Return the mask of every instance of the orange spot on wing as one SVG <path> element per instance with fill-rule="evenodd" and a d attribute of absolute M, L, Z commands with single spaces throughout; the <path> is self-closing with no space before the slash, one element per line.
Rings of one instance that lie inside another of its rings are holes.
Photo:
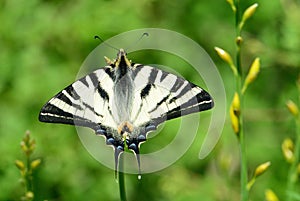
<path fill-rule="evenodd" d="M 127 122 L 123 122 L 118 126 L 117 131 L 121 136 L 124 132 L 128 132 L 130 133 L 132 132 L 134 128 L 132 124 L 126 121 Z"/>

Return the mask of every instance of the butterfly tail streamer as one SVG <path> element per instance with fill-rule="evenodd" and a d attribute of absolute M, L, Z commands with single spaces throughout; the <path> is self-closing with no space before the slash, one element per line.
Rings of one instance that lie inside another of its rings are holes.
<path fill-rule="evenodd" d="M 141 177 L 141 168 L 140 163 L 141 165 L 140 160 L 140 154 L 135 154 L 136 156 L 137 161 L 138 165 L 138 178 L 140 181 Z"/>

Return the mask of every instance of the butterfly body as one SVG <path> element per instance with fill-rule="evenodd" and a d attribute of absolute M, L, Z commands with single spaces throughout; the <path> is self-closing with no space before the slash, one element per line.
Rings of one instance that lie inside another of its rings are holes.
<path fill-rule="evenodd" d="M 88 127 L 94 130 L 96 134 L 106 136 L 106 144 L 114 146 L 115 152 L 116 171 L 119 156 L 124 150 L 125 145 L 134 152 L 137 157 L 138 164 L 140 167 L 139 149 L 142 142 L 146 141 L 147 135 L 150 131 L 156 130 L 157 126 L 165 121 L 192 113 L 207 110 L 213 107 L 213 101 L 211 97 L 205 90 L 186 80 L 173 74 L 158 69 L 153 67 L 140 64 L 135 64 L 128 60 L 124 50 L 120 49 L 116 59 L 112 61 L 106 58 L 108 65 L 93 72 L 71 84 L 47 102 L 41 110 L 39 120 L 43 122 L 68 124 L 80 126 Z"/>

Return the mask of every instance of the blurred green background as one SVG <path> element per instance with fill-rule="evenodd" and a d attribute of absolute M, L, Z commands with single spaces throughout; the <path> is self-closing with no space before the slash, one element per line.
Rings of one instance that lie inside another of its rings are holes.
<path fill-rule="evenodd" d="M 73 82 L 80 67 L 85 58 L 100 42 L 93 39 L 93 35 L 100 35 L 104 40 L 120 33 L 134 29 L 151 27 L 168 29 L 184 34 L 199 43 L 213 59 L 218 68 L 223 79 L 226 90 L 228 107 L 233 95 L 234 85 L 233 76 L 229 67 L 220 60 L 213 49 L 215 45 L 234 53 L 234 18 L 230 8 L 226 1 L 202 1 L 196 0 L 176 1 L 142 0 L 138 1 L 128 0 L 118 1 L 104 0 L 100 1 L 40 0 L 0 0 L 0 155 L 0 200 L 19 200 L 23 190 L 19 182 L 20 174 L 14 164 L 15 160 L 24 158 L 20 149 L 20 142 L 26 130 L 30 130 L 38 145 L 33 158 L 42 158 L 43 162 L 34 175 L 35 200 L 71 201 L 92 200 L 119 200 L 118 184 L 114 181 L 114 171 L 105 167 L 92 158 L 81 144 L 74 127 L 64 125 L 44 124 L 37 121 L 38 113 L 44 103 L 66 86 Z M 246 71 L 254 57 L 259 56 L 263 65 L 258 79 L 248 89 L 245 99 L 245 122 L 249 167 L 249 175 L 252 175 L 256 166 L 270 160 L 272 165 L 265 175 L 260 177 L 250 193 L 251 200 L 264 200 L 264 190 L 270 187 L 284 201 L 286 179 L 289 165 L 285 161 L 281 152 L 281 143 L 285 137 L 294 138 L 294 125 L 292 117 L 285 108 L 285 102 L 289 99 L 297 100 L 297 90 L 295 84 L 298 76 L 300 64 L 300 2 L 295 0 L 269 0 L 245 1 L 241 2 L 243 10 L 255 2 L 259 2 L 259 8 L 253 17 L 247 23 L 244 29 L 243 63 Z M 198 155 L 201 144 L 198 137 L 185 155 L 173 165 L 160 172 L 143 175 L 142 180 L 138 181 L 136 175 L 126 175 L 127 200 L 143 200 L 161 201 L 165 200 L 181 201 L 232 201 L 239 200 L 239 156 L 236 138 L 233 134 L 228 116 L 222 136 L 214 151 L 204 160 L 199 160 Z M 164 56 L 150 52 L 134 58 L 129 53 L 128 57 L 139 63 L 154 63 L 165 64 Z M 168 65 L 181 70 L 186 68 L 169 59 Z M 186 79 L 192 79 L 192 71 L 185 71 L 184 75 Z M 151 146 L 151 140 L 144 145 Z M 106 55 L 112 59 L 116 55 Z M 199 131 L 198 135 L 204 134 Z"/>

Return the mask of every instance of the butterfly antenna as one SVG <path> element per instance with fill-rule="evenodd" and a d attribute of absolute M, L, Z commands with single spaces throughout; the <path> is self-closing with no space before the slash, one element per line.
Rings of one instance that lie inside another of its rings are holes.
<path fill-rule="evenodd" d="M 141 39 L 145 37 L 146 35 L 148 38 L 149 34 L 150 33 L 145 32 L 140 36 L 141 37 L 137 39 L 135 43 L 130 46 L 124 49 L 127 50 L 136 45 L 141 41 Z"/>
<path fill-rule="evenodd" d="M 95 37 L 94 35 L 94 39 L 98 39 L 99 40 L 109 47 L 110 47 L 118 51 L 119 51 L 119 49 L 111 45 L 103 40 L 103 39 L 96 35 Z"/>

